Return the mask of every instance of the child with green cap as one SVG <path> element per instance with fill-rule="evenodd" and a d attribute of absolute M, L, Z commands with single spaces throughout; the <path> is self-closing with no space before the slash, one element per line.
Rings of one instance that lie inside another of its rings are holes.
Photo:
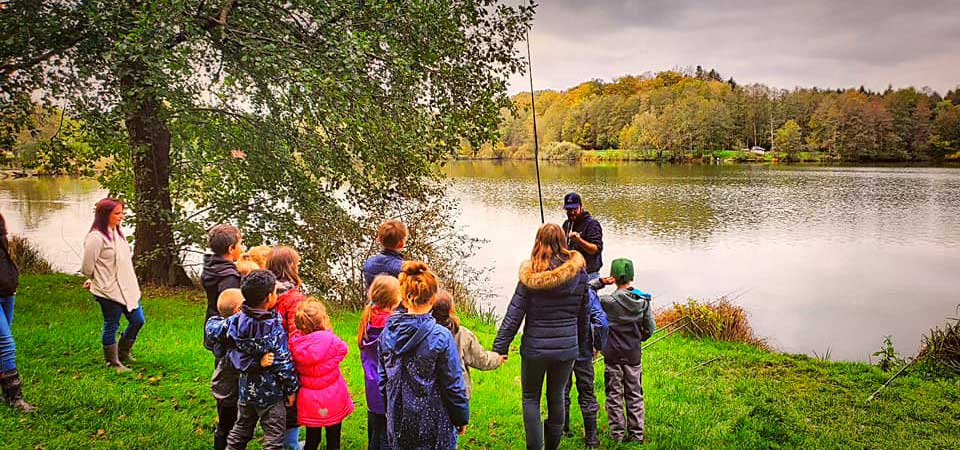
<path fill-rule="evenodd" d="M 612 439 L 619 441 L 629 440 L 644 442 L 644 409 L 642 383 L 641 342 L 646 340 L 653 334 L 655 327 L 651 304 L 651 296 L 633 287 L 634 267 L 631 260 L 622 258 L 612 261 L 610 276 L 591 281 L 590 287 L 597 291 L 606 285 L 615 284 L 617 289 L 610 295 L 600 295 L 600 301 L 609 321 L 609 333 L 602 351 L 605 361 L 605 377 L 606 409 Z"/>

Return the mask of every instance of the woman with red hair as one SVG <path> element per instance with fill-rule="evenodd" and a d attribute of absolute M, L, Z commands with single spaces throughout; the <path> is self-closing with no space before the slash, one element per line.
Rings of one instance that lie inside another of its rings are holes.
<path fill-rule="evenodd" d="M 130 353 L 139 332 L 146 321 L 140 303 L 141 293 L 134 270 L 131 249 L 120 228 L 120 224 L 124 218 L 123 201 L 105 197 L 96 204 L 94 221 L 84 243 L 84 252 L 81 272 L 87 279 L 84 283 L 84 288 L 89 290 L 100 305 L 103 316 L 102 342 L 104 357 L 107 365 L 115 368 L 118 373 L 131 370 L 123 364 L 134 360 Z M 118 341 L 116 335 L 119 328 L 121 315 L 126 317 L 128 324 Z"/>

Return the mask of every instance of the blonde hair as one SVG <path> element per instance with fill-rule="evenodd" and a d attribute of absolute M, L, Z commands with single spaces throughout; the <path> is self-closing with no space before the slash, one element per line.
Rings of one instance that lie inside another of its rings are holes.
<path fill-rule="evenodd" d="M 326 309 L 323 303 L 314 297 L 307 297 L 298 305 L 294 319 L 294 323 L 299 331 L 304 334 L 309 334 L 316 331 L 332 330 L 332 324 Z"/>
<path fill-rule="evenodd" d="M 388 220 L 381 224 L 378 229 L 377 240 L 385 247 L 391 249 L 396 249 L 402 241 L 406 240 L 408 236 L 408 230 L 405 224 L 398 220 Z"/>
<path fill-rule="evenodd" d="M 229 317 L 233 315 L 239 306 L 243 303 L 244 299 L 242 292 L 239 288 L 232 288 L 223 290 L 218 297 L 217 304 L 217 309 L 221 317 Z"/>
<path fill-rule="evenodd" d="M 364 307 L 362 311 L 358 328 L 358 346 L 362 345 L 363 341 L 366 337 L 366 333 L 372 313 L 372 308 L 375 306 L 382 310 L 393 310 L 401 300 L 401 292 L 399 281 L 395 277 L 385 274 L 381 274 L 374 278 L 367 292 L 368 304 Z"/>
<path fill-rule="evenodd" d="M 402 300 L 410 305 L 425 305 L 432 301 L 438 290 L 438 284 L 436 276 L 423 261 L 409 261 L 403 263 L 399 277 Z"/>
<path fill-rule="evenodd" d="M 267 264 L 268 257 L 272 249 L 272 247 L 264 245 L 256 246 L 249 249 L 240 256 L 239 261 L 248 261 L 256 263 L 259 269 L 265 269 Z"/>
<path fill-rule="evenodd" d="M 237 269 L 242 278 L 252 271 L 260 269 L 262 268 L 255 262 L 251 260 L 239 260 L 236 264 Z"/>
<path fill-rule="evenodd" d="M 274 273 L 278 281 L 284 281 L 291 282 L 298 287 L 303 284 L 298 274 L 298 268 L 301 258 L 296 250 L 288 246 L 276 246 L 271 251 L 267 260 L 267 269 Z"/>
<path fill-rule="evenodd" d="M 565 235 L 560 226 L 552 223 L 548 223 L 543 225 L 538 229 L 530 260 L 530 268 L 534 273 L 549 270 L 552 262 L 556 259 L 562 258 L 564 260 L 568 258 L 572 255 L 571 251 L 567 248 Z"/>

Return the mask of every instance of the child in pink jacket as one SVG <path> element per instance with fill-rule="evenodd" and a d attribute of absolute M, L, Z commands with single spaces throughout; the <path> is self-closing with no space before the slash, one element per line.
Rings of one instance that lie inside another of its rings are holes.
<path fill-rule="evenodd" d="M 301 383 L 301 387 L 297 399 L 297 412 L 300 425 L 306 426 L 306 440 L 304 450 L 315 450 L 319 447 L 322 431 L 326 429 L 327 440 L 326 445 L 327 450 L 340 448 L 341 424 L 346 417 L 353 412 L 354 407 L 345 380 L 340 371 L 339 364 L 345 357 L 348 351 L 347 344 L 333 333 L 329 317 L 323 304 L 314 298 L 307 298 L 298 305 L 295 317 L 296 332 L 290 342 L 290 348 Z"/>

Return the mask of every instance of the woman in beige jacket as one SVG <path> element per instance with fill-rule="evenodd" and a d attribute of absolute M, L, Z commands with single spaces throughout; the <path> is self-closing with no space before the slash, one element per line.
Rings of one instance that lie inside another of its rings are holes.
<path fill-rule="evenodd" d="M 84 288 L 89 290 L 100 305 L 103 317 L 102 345 L 106 364 L 121 372 L 130 370 L 122 363 L 133 361 L 130 351 L 145 320 L 140 303 L 141 292 L 134 270 L 130 247 L 119 227 L 124 218 L 123 203 L 117 199 L 106 198 L 99 201 L 96 205 L 94 222 L 84 242 L 84 252 L 81 272 L 87 279 L 84 283 Z M 121 315 L 126 317 L 128 324 L 118 343 L 116 335 L 119 328 Z"/>

